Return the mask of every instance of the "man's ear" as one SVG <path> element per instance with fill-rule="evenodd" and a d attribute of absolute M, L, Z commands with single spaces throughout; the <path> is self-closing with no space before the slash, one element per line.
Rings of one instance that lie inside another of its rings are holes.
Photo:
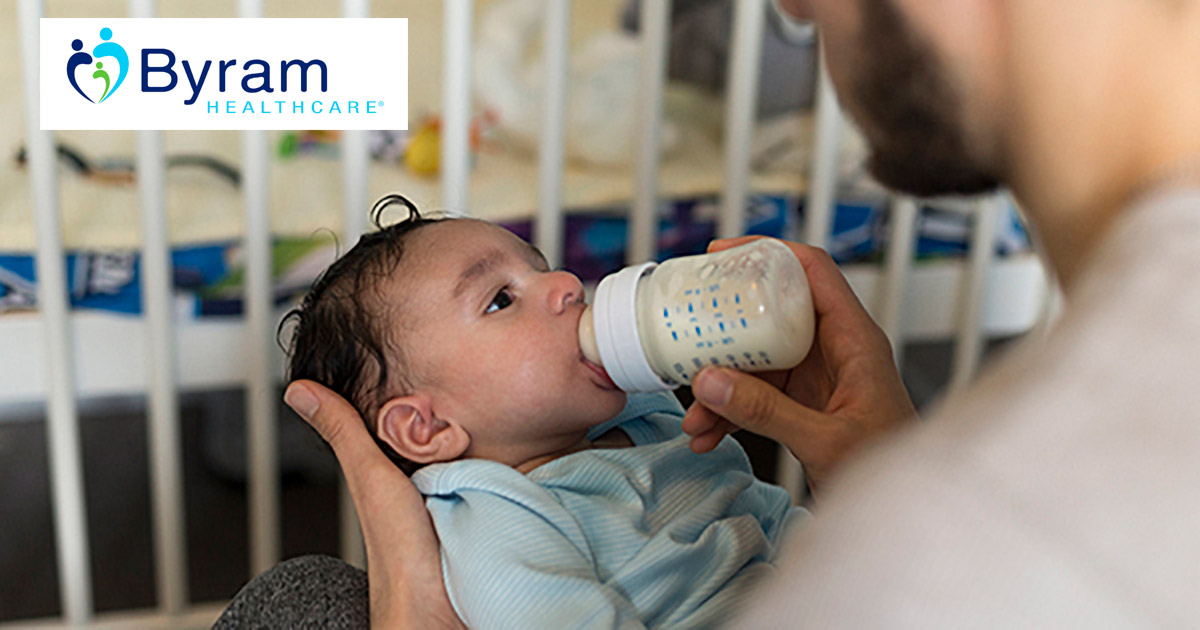
<path fill-rule="evenodd" d="M 460 424 L 435 417 L 432 411 L 432 402 L 427 395 L 416 394 L 394 398 L 386 402 L 377 415 L 377 436 L 394 449 L 397 454 L 411 461 L 423 464 L 455 460 L 465 452 L 470 443 L 470 437 Z"/>

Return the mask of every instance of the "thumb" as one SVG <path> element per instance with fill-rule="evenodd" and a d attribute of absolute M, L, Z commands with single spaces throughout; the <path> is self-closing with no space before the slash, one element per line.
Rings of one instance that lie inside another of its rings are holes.
<path fill-rule="evenodd" d="M 313 381 L 299 380 L 290 384 L 284 394 L 284 401 L 315 429 L 330 444 L 338 458 L 344 464 L 365 454 L 364 450 L 377 450 L 356 409 L 347 401 L 336 393 Z M 371 449 L 364 448 L 369 444 Z"/>
<path fill-rule="evenodd" d="M 364 527 L 368 526 L 369 515 L 363 513 L 364 509 L 369 511 L 379 499 L 377 486 L 393 484 L 398 480 L 406 481 L 406 477 L 377 446 L 357 410 L 347 401 L 336 393 L 313 381 L 299 380 L 290 384 L 284 395 L 285 402 L 311 425 L 332 448 L 344 473 Z"/>
<path fill-rule="evenodd" d="M 795 453 L 792 443 L 802 432 L 802 426 L 817 418 L 818 413 L 794 401 L 776 387 L 756 377 L 733 369 L 720 367 L 709 367 L 701 371 L 693 381 L 692 390 L 696 400 L 709 409 L 741 428 L 785 444 Z"/>

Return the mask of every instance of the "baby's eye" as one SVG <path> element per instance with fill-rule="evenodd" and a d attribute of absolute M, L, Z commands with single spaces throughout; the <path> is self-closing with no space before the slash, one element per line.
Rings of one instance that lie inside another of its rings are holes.
<path fill-rule="evenodd" d="M 505 308 L 512 304 L 513 300 L 513 297 L 508 287 L 504 287 L 497 293 L 489 304 L 484 313 L 491 313 Z"/>

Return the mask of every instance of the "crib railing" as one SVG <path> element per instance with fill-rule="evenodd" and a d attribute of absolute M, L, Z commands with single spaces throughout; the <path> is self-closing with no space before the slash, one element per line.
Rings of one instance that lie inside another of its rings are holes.
<path fill-rule="evenodd" d="M 53 508 L 63 619 L 70 625 L 84 624 L 94 619 L 76 397 L 75 355 L 59 225 L 59 205 L 52 132 L 39 130 L 39 19 L 45 13 L 42 0 L 18 0 L 29 166 L 37 228 L 38 299 L 45 340 L 46 393 Z M 175 621 L 194 610 L 188 600 L 174 328 L 170 308 L 170 259 L 166 223 L 163 143 L 161 131 L 140 131 L 137 162 L 143 230 L 143 292 L 145 306 L 153 524 L 159 614 Z M 247 398 L 251 569 L 257 575 L 280 560 L 280 500 L 275 409 L 278 367 L 271 344 L 278 316 L 271 301 L 268 146 L 264 131 L 243 131 L 246 276 Z M 743 233 L 749 185 L 749 166 L 766 3 L 749 0 L 735 3 L 725 123 L 725 184 L 718 233 L 723 237 Z M 670 9 L 670 0 L 644 0 L 641 5 L 641 144 L 636 157 L 636 192 L 629 228 L 629 263 L 654 257 L 659 149 Z M 570 0 L 545 0 L 545 87 L 539 182 L 540 197 L 534 240 L 553 265 L 562 264 L 562 188 Z M 468 210 L 469 134 L 473 0 L 444 0 L 444 101 L 441 175 L 445 208 Z M 991 198 L 978 203 L 971 259 L 961 287 L 954 372 L 955 388 L 967 382 L 977 367 L 982 339 L 981 315 L 986 280 L 992 265 L 992 230 L 1005 201 Z M 803 239 L 818 246 L 827 244 L 835 198 L 841 112 L 822 64 L 817 94 L 816 132 Z M 893 236 L 874 295 L 866 298 L 900 355 L 904 330 L 902 305 L 911 264 L 917 204 L 900 197 L 893 204 Z M 342 138 L 346 242 L 366 229 L 368 155 L 365 132 L 349 131 Z M 341 506 L 342 553 L 349 562 L 363 565 L 362 543 L 353 508 L 343 487 Z M 799 463 L 781 448 L 779 459 L 782 483 L 798 496 L 803 486 Z M 368 17 L 369 0 L 342 0 L 344 17 Z M 129 0 L 131 17 L 153 17 L 155 0 Z M 239 17 L 262 17 L 263 0 L 238 0 Z M 118 618 L 145 620 L 145 614 Z"/>

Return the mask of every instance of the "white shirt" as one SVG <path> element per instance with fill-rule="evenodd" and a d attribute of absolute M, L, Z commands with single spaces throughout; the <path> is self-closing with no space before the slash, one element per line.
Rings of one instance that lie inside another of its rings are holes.
<path fill-rule="evenodd" d="M 735 627 L 753 628 L 1103 628 L 1200 626 L 1200 190 L 1161 193 L 1124 212 L 1091 257 L 1068 299 L 1067 313 L 1046 338 L 1031 338 L 988 369 L 975 386 L 927 420 L 870 452 L 845 470 L 786 549 L 778 579 L 762 587 Z"/>

